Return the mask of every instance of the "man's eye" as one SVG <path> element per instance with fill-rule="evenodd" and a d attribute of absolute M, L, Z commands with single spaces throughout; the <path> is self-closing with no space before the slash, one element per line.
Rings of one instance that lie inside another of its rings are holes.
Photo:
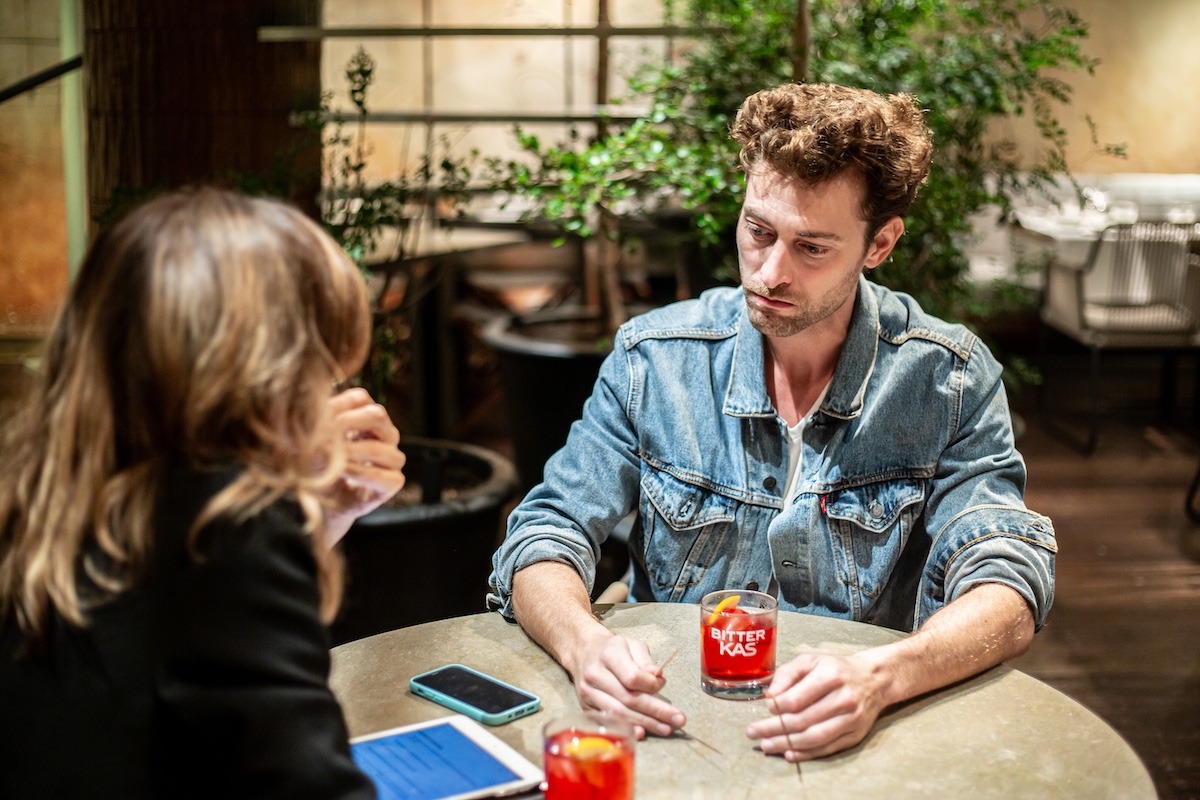
<path fill-rule="evenodd" d="M 827 248 L 821 247 L 814 245 L 804 245 L 804 250 L 810 255 L 817 256 L 824 255 L 828 251 Z"/>
<path fill-rule="evenodd" d="M 767 235 L 767 232 L 762 228 L 758 226 L 753 223 L 747 223 L 747 228 L 753 236 L 758 237 L 762 237 Z"/>

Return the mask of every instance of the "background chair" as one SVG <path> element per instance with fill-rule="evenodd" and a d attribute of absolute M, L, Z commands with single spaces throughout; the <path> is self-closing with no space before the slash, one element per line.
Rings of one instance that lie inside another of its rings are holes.
<path fill-rule="evenodd" d="M 1044 369 L 1039 405 L 1044 424 L 1085 453 L 1092 453 L 1097 445 L 1100 412 L 1101 354 L 1104 350 L 1141 350 L 1173 353 L 1200 347 L 1200 226 L 1190 223 L 1139 222 L 1109 226 L 1096 237 L 1083 264 L 1067 264 L 1053 259 L 1047 266 L 1044 296 L 1040 314 L 1043 323 L 1090 349 L 1089 404 L 1086 438 L 1080 440 L 1062 427 L 1048 407 L 1050 371 Z M 1173 360 L 1163 370 L 1162 401 L 1174 402 Z"/>

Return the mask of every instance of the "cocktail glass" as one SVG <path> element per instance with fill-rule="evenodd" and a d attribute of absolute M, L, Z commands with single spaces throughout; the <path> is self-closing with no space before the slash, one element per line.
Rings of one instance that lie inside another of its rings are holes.
<path fill-rule="evenodd" d="M 632 800 L 634 789 L 634 745 L 636 738 L 632 724 L 604 715 L 584 712 L 555 719 L 544 726 L 544 768 L 547 781 L 541 786 L 546 800 Z"/>
<path fill-rule="evenodd" d="M 727 699 L 758 699 L 773 678 L 776 662 L 777 599 L 762 592 L 725 590 L 709 593 L 701 601 L 701 650 L 700 667 L 702 688 L 710 695 Z"/>

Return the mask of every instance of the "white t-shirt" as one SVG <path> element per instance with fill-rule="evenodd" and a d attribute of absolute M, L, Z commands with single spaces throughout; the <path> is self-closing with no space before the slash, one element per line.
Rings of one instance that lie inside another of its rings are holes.
<path fill-rule="evenodd" d="M 787 511 L 794 502 L 798 492 L 801 470 L 802 447 L 801 442 L 804 429 L 818 409 L 825 398 L 832 381 L 826 383 L 813 405 L 800 419 L 794 426 L 785 426 L 788 438 L 788 467 L 783 498 L 783 511 Z M 768 593 L 778 598 L 778 583 L 773 572 L 772 574 Z"/>
<path fill-rule="evenodd" d="M 813 405 L 803 417 L 793 426 L 786 427 L 789 442 L 788 455 L 788 467 L 785 493 L 783 499 L 783 510 L 786 511 L 794 502 L 798 487 L 802 452 L 801 442 L 804 429 L 818 409 L 825 398 L 831 382 L 826 383 Z"/>

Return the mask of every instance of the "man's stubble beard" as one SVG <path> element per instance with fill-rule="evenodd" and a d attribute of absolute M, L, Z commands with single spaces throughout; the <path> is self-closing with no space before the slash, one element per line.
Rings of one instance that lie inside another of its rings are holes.
<path fill-rule="evenodd" d="M 746 298 L 749 321 L 756 330 L 767 336 L 781 338 L 793 336 L 832 316 L 847 302 L 851 301 L 855 296 L 860 271 L 851 274 L 846 282 L 829 291 L 815 303 L 802 303 L 792 306 L 793 314 L 786 316 L 779 316 L 757 308 Z M 796 298 L 768 294 L 763 287 L 748 287 L 743 283 L 744 294 L 756 293 L 771 299 L 789 302 L 796 302 Z"/>

